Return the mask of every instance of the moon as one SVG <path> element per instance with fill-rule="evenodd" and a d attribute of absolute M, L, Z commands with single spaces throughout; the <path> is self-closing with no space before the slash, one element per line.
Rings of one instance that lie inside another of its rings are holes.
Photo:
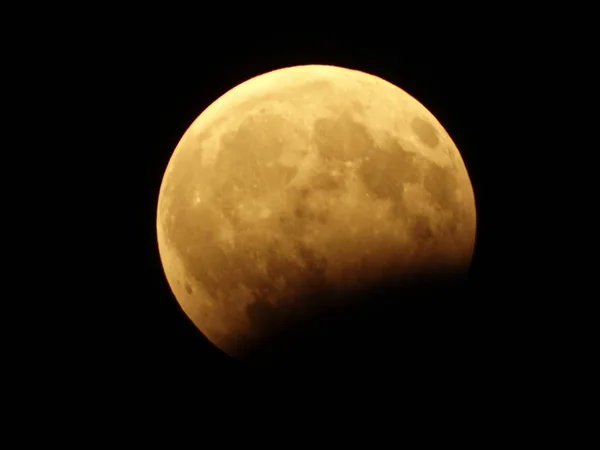
<path fill-rule="evenodd" d="M 357 298 L 355 294 L 373 286 L 428 278 L 439 273 L 466 274 L 475 248 L 476 215 L 473 189 L 461 154 L 444 128 L 422 104 L 400 88 L 376 76 L 355 70 L 325 65 L 307 65 L 279 69 L 248 80 L 219 97 L 189 127 L 174 150 L 161 182 L 157 210 L 157 236 L 159 253 L 170 288 L 186 315 L 213 344 L 232 356 L 243 358 L 251 347 L 267 341 L 300 317 L 323 315 Z"/>

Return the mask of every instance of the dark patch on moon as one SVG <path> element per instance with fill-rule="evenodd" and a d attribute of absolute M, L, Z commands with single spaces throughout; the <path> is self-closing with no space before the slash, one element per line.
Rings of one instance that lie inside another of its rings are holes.
<path fill-rule="evenodd" d="M 439 144 L 439 140 L 436 129 L 430 123 L 419 117 L 415 117 L 411 123 L 411 127 L 414 132 L 421 141 L 426 145 L 432 148 L 434 148 Z"/>
<path fill-rule="evenodd" d="M 455 193 L 457 185 L 457 181 L 454 174 L 447 168 L 442 167 L 433 163 L 429 165 L 424 178 L 424 187 L 430 195 L 433 202 L 443 208 L 451 208 L 456 200 Z"/>
<path fill-rule="evenodd" d="M 321 224 L 326 224 L 328 221 L 328 214 L 323 210 L 319 211 L 314 208 L 310 208 L 307 204 L 298 202 L 294 209 L 294 216 L 295 222 L 300 224 L 299 226 L 305 229 L 311 222 L 317 222 Z"/>
<path fill-rule="evenodd" d="M 184 287 L 187 293 L 191 295 L 193 291 L 191 286 L 187 281 L 184 283 Z"/>
<path fill-rule="evenodd" d="M 235 112 L 241 116 L 245 116 L 252 111 L 256 111 L 268 114 L 265 107 L 260 105 L 266 105 L 270 102 L 276 102 L 279 104 L 293 104 L 298 102 L 300 97 L 307 98 L 312 98 L 317 97 L 325 92 L 331 91 L 332 87 L 332 82 L 325 80 L 315 80 L 281 91 L 269 92 L 259 96 L 255 96 L 244 100 L 236 106 Z M 231 117 L 227 114 L 222 114 L 208 127 L 204 128 L 200 134 L 196 137 L 196 145 L 201 148 L 204 144 L 205 140 L 211 137 L 215 131 Z"/>
<path fill-rule="evenodd" d="M 314 133 L 313 138 L 320 151 L 320 154 L 324 159 L 332 161 L 353 161 L 367 154 L 371 153 L 374 149 L 374 143 L 366 127 L 353 119 L 349 114 L 343 114 L 334 119 L 324 118 L 316 120 L 313 129 Z"/>
<path fill-rule="evenodd" d="M 358 171 L 360 178 L 369 191 L 375 195 L 379 199 L 392 201 L 394 206 L 394 211 L 399 213 L 402 209 L 403 196 L 404 192 L 404 184 L 418 182 L 421 176 L 419 168 L 415 160 L 416 156 L 412 153 L 404 150 L 398 142 L 393 140 L 385 150 L 374 152 L 366 159 L 362 163 Z"/>
<path fill-rule="evenodd" d="M 411 233 L 414 238 L 419 241 L 425 241 L 429 239 L 433 236 L 430 221 L 426 216 L 418 215 L 414 218 L 414 222 L 412 226 Z"/>
<path fill-rule="evenodd" d="M 245 196 L 258 197 L 265 194 L 271 190 L 280 188 L 290 182 L 298 171 L 298 167 L 286 167 L 278 164 L 278 160 L 290 135 L 296 128 L 294 124 L 281 116 L 273 114 L 264 113 L 251 116 L 244 120 L 237 130 L 223 135 L 220 142 L 221 147 L 214 169 L 217 174 L 226 174 L 221 189 L 226 192 L 242 191 Z"/>
<path fill-rule="evenodd" d="M 335 177 L 331 174 L 326 172 L 321 172 L 312 177 L 308 184 L 308 185 L 315 189 L 319 190 L 330 191 L 339 189 L 343 186 L 343 182 Z"/>
<path fill-rule="evenodd" d="M 327 196 L 335 195 L 335 191 L 342 190 L 345 185 L 345 181 L 343 177 L 337 178 L 328 172 L 319 172 L 313 176 L 302 186 L 297 188 L 289 189 L 287 193 L 287 202 L 288 208 L 284 210 L 279 218 L 279 225 L 284 233 L 291 236 L 302 236 L 309 229 L 317 225 L 325 225 L 333 219 L 331 213 L 326 204 L 313 200 L 321 193 L 326 193 Z"/>

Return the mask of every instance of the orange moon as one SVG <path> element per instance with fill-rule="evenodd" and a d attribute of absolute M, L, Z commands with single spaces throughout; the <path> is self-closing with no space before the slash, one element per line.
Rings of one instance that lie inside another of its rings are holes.
<path fill-rule="evenodd" d="M 465 164 L 454 142 L 435 117 L 417 100 L 398 87 L 374 75 L 334 66 L 308 65 L 280 69 L 252 78 L 224 94 L 201 113 L 181 138 L 170 159 L 161 184 L 157 210 L 157 235 L 159 252 L 168 283 L 184 312 L 210 341 L 230 355 L 239 356 L 247 344 L 264 338 L 273 326 L 285 327 L 286 321 L 313 309 L 343 303 L 345 296 L 367 284 L 429 276 L 434 270 L 467 273 L 474 249 L 476 222 L 474 195 Z M 259 320 L 266 310 L 271 320 Z"/>

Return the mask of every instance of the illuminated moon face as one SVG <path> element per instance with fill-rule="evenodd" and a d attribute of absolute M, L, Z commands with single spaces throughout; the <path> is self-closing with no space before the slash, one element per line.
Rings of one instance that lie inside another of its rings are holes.
<path fill-rule="evenodd" d="M 232 89 L 209 106 L 186 131 L 173 154 L 163 178 L 158 202 L 157 230 L 160 255 L 169 284 L 183 310 L 208 339 L 232 356 L 240 353 L 240 345 L 265 336 L 274 322 L 279 324 L 309 308 L 321 307 L 314 302 L 343 302 L 344 294 L 365 284 L 417 276 L 436 270 L 468 271 L 474 245 L 476 225 L 473 189 L 460 153 L 441 125 L 423 105 L 399 88 L 375 76 L 338 67 L 313 65 L 287 68 L 260 75 Z"/>

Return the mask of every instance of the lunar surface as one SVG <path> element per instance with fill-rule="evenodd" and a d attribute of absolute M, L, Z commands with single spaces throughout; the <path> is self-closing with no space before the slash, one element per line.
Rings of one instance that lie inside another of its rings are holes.
<path fill-rule="evenodd" d="M 169 285 L 184 312 L 210 341 L 230 355 L 243 358 L 252 346 L 261 344 L 302 317 L 323 315 L 355 299 L 364 288 L 431 277 L 434 273 L 466 273 L 474 250 L 476 223 L 474 196 L 468 173 L 455 143 L 432 114 L 405 91 L 376 76 L 339 67 L 311 65 L 280 69 L 254 78 L 235 87 L 211 104 L 185 132 L 168 163 L 160 190 L 157 213 L 157 234 L 160 256 Z M 394 301 L 403 302 L 402 294 Z"/>

